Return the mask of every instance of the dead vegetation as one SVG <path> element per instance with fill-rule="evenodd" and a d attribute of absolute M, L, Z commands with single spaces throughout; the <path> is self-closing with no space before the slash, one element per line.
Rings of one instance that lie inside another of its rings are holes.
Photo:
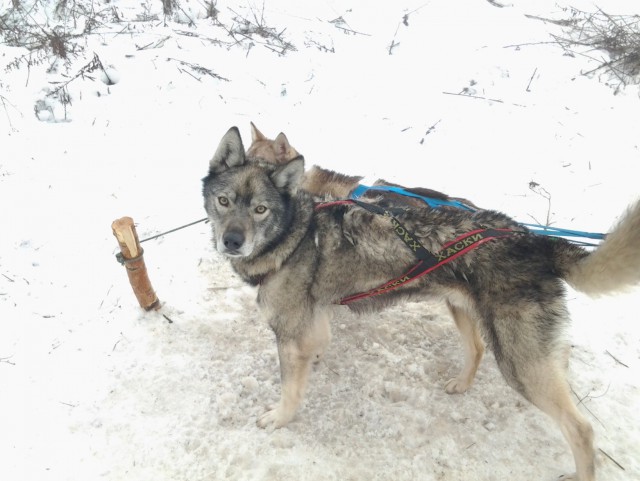
<path fill-rule="evenodd" d="M 14 68 L 29 61 L 34 62 L 44 56 L 52 56 L 62 59 L 75 58 L 84 52 L 83 39 L 92 34 L 99 26 L 107 30 L 115 24 L 128 23 L 157 23 L 163 14 L 165 25 L 169 19 L 195 28 L 196 23 L 193 13 L 186 11 L 180 4 L 179 0 L 146 0 L 140 3 L 140 9 L 129 19 L 113 4 L 98 10 L 95 3 L 89 0 L 59 0 L 52 2 L 44 0 L 13 1 L 12 5 L 0 13 L 0 42 L 13 47 L 25 47 L 30 53 L 11 63 L 9 68 Z M 251 6 L 244 14 L 228 9 L 232 13 L 231 20 L 224 23 L 220 20 L 220 12 L 217 7 L 217 0 L 208 0 L 200 3 L 200 13 L 201 21 L 206 21 L 221 29 L 221 39 L 216 39 L 217 43 L 229 47 L 240 46 L 248 51 L 255 45 L 261 45 L 281 56 L 297 49 L 285 36 L 286 28 L 279 29 L 268 26 L 264 16 L 264 2 L 260 11 Z"/>
<path fill-rule="evenodd" d="M 597 63 L 597 67 L 581 73 L 588 76 L 598 76 L 599 80 L 613 88 L 615 95 L 629 85 L 640 85 L 640 15 L 611 15 L 599 9 L 594 12 L 588 12 L 573 8 L 569 9 L 570 17 L 563 25 L 563 35 L 554 35 L 555 41 L 561 46 L 568 55 L 585 55 Z"/>
<path fill-rule="evenodd" d="M 277 29 L 268 25 L 263 4 L 261 9 L 251 6 L 235 11 L 227 8 L 223 16 L 218 9 L 217 0 L 204 0 L 195 5 L 188 6 L 179 0 L 143 0 L 135 11 L 121 10 L 116 2 L 95 2 L 91 0 L 14 0 L 0 11 L 0 44 L 21 49 L 12 57 L 2 59 L 2 70 L 7 73 L 21 69 L 26 71 L 26 84 L 30 82 L 31 72 L 37 68 L 53 75 L 48 86 L 43 86 L 43 97 L 35 101 L 34 111 L 40 120 L 54 118 L 51 102 L 55 100 L 64 107 L 63 120 L 67 120 L 67 111 L 75 97 L 70 90 L 70 83 L 85 80 L 95 81 L 92 73 L 98 69 L 104 77 L 105 70 L 98 56 L 88 51 L 89 36 L 98 36 L 104 40 L 133 32 L 150 33 L 145 38 L 151 39 L 147 45 L 134 45 L 138 51 L 162 48 L 166 42 L 176 37 L 192 37 L 225 49 L 242 48 L 249 54 L 254 47 L 261 46 L 281 56 L 297 49 L 286 37 L 286 28 Z M 188 74 L 198 81 L 208 78 L 218 81 L 229 81 L 208 67 L 174 58 L 166 58 L 177 63 L 179 72 Z M 174 24 L 173 34 L 159 36 L 152 31 L 160 24 L 165 27 Z M 196 23 L 210 27 L 210 36 L 205 36 L 196 28 Z M 0 105 L 9 116 L 7 97 L 1 96 Z M 0 83 L 0 92 L 8 87 Z"/>
<path fill-rule="evenodd" d="M 98 27 L 115 20 L 112 7 L 96 11 L 94 2 L 84 2 L 77 0 L 60 0 L 52 6 L 46 1 L 20 2 L 16 0 L 6 12 L 0 12 L 0 38 L 7 46 L 27 48 L 28 53 L 8 63 L 7 71 L 26 63 L 28 67 L 40 63 L 48 56 L 69 61 L 84 53 L 84 39 Z"/>
<path fill-rule="evenodd" d="M 260 13 L 254 9 L 250 9 L 251 16 L 244 16 L 232 10 L 230 11 L 234 14 L 232 26 L 228 27 L 219 22 L 219 24 L 228 34 L 234 40 L 236 45 L 244 45 L 248 52 L 255 44 L 263 45 L 266 48 L 280 55 L 284 55 L 289 51 L 295 51 L 297 50 L 293 44 L 285 39 L 284 35 L 286 27 L 280 30 L 267 26 L 264 17 L 264 2 Z"/>
<path fill-rule="evenodd" d="M 97 2 L 90 0 L 13 0 L 0 11 L 0 44 L 24 49 L 13 58 L 3 59 L 3 68 L 6 73 L 23 68 L 29 74 L 34 67 L 46 68 L 48 73 L 60 73 L 66 80 L 63 87 L 52 82 L 48 97 L 59 95 L 63 104 L 69 105 L 68 82 L 85 78 L 96 62 L 86 50 L 89 36 L 96 35 L 112 37 L 134 31 L 141 32 L 159 25 L 174 22 L 173 34 L 158 36 L 150 35 L 148 44 L 136 46 L 138 50 L 159 49 L 168 41 L 175 37 L 193 37 L 217 47 L 243 49 L 248 57 L 254 48 L 261 47 L 281 56 L 298 49 L 288 38 L 287 27 L 272 27 L 265 17 L 265 4 L 248 3 L 246 7 L 235 10 L 228 7 L 221 13 L 217 0 L 202 0 L 195 6 L 188 6 L 179 0 L 142 0 L 137 11 L 121 11 L 116 2 Z M 640 15 L 611 15 L 599 9 L 592 13 L 574 8 L 566 8 L 566 17 L 558 20 L 531 17 L 558 25 L 560 33 L 553 36 L 553 43 L 561 46 L 566 55 L 585 56 L 596 65 L 583 73 L 611 86 L 616 94 L 628 86 L 640 84 Z M 169 59 L 177 62 L 181 71 L 189 74 L 199 81 L 206 78 L 222 81 L 229 80 L 210 68 L 178 59 Z M 413 14 L 425 6 L 425 4 L 412 11 L 406 12 L 398 22 L 396 32 L 388 48 L 390 56 L 400 44 L 398 34 L 401 29 L 409 28 Z M 369 35 L 350 28 L 343 16 L 327 21 L 347 35 Z M 306 48 L 315 48 L 328 53 L 336 52 L 334 46 L 308 37 L 304 42 Z M 206 37 L 195 25 L 209 26 Z M 506 6 L 489 0 L 495 6 Z M 6 112 L 6 97 L 3 103 Z"/>

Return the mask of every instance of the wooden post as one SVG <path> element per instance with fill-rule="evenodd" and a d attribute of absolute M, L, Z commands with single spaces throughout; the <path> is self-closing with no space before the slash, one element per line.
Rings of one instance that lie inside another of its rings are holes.
<path fill-rule="evenodd" d="M 112 224 L 113 233 L 119 244 L 121 252 L 120 260 L 126 268 L 129 280 L 140 306 L 146 310 L 157 309 L 160 307 L 160 302 L 155 293 L 149 280 L 145 263 L 143 257 L 143 250 L 140 245 L 138 237 L 132 217 L 124 217 L 114 221 Z"/>

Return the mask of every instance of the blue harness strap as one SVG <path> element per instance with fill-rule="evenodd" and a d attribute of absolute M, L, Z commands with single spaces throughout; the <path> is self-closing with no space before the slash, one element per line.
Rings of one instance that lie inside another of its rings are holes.
<path fill-rule="evenodd" d="M 368 186 L 360 184 L 351 194 L 351 198 L 355 200 L 362 196 L 365 192 L 370 191 L 390 192 L 409 197 L 417 198 L 423 201 L 432 208 L 436 208 L 442 206 L 450 206 L 473 212 L 475 210 L 459 201 L 438 199 L 422 196 L 408 191 L 400 187 L 386 186 Z"/>
<path fill-rule="evenodd" d="M 557 228 L 549 226 L 542 226 L 537 224 L 519 223 L 522 225 L 529 228 L 532 232 L 543 235 L 557 236 L 570 237 L 585 238 L 599 240 L 603 240 L 606 236 L 606 234 L 600 233 L 592 233 L 588 232 Z"/>
<path fill-rule="evenodd" d="M 360 184 L 352 193 L 350 198 L 356 200 L 368 191 L 372 191 L 389 192 L 409 197 L 417 198 L 423 201 L 432 208 L 444 206 L 448 206 L 457 208 L 472 212 L 477 210 L 455 200 L 447 200 L 431 198 L 410 192 L 403 188 L 390 186 L 368 186 Z M 607 234 L 572 230 L 536 224 L 524 223 L 518 223 L 526 227 L 532 232 L 536 234 L 557 237 L 582 238 L 598 240 L 603 240 Z M 596 244 L 581 241 L 574 239 L 569 239 L 573 243 L 584 246 L 595 246 Z"/>

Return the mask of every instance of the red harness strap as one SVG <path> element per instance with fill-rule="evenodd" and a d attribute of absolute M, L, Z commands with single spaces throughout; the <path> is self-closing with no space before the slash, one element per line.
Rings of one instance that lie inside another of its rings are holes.
<path fill-rule="evenodd" d="M 356 204 L 372 212 L 390 217 L 393 230 L 420 261 L 410 269 L 402 275 L 375 288 L 340 299 L 339 304 L 345 305 L 355 301 L 383 294 L 402 286 L 429 273 L 486 242 L 496 239 L 522 233 L 508 229 L 496 229 L 492 228 L 478 229 L 465 234 L 446 244 L 439 252 L 431 253 L 388 211 L 376 205 L 354 200 L 343 200 L 318 204 L 316 209 L 337 205 Z"/>
<path fill-rule="evenodd" d="M 479 229 L 463 235 L 447 244 L 438 252 L 434 254 L 434 258 L 425 259 L 421 260 L 408 271 L 404 274 L 382 285 L 367 291 L 351 295 L 341 299 L 338 304 L 345 305 L 355 301 L 383 294 L 400 287 L 429 273 L 486 242 L 503 237 L 520 233 L 507 229 Z"/>

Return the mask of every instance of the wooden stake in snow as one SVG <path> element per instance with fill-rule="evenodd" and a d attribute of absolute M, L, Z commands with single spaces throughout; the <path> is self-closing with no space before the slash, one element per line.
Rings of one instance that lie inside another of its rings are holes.
<path fill-rule="evenodd" d="M 155 293 L 149 280 L 145 263 L 143 257 L 143 250 L 140 245 L 137 233 L 134 224 L 133 219 L 129 217 L 124 217 L 114 221 L 112 224 L 113 233 L 119 244 L 122 255 L 117 257 L 126 268 L 129 280 L 140 306 L 146 310 L 157 309 L 160 307 L 160 302 Z"/>

